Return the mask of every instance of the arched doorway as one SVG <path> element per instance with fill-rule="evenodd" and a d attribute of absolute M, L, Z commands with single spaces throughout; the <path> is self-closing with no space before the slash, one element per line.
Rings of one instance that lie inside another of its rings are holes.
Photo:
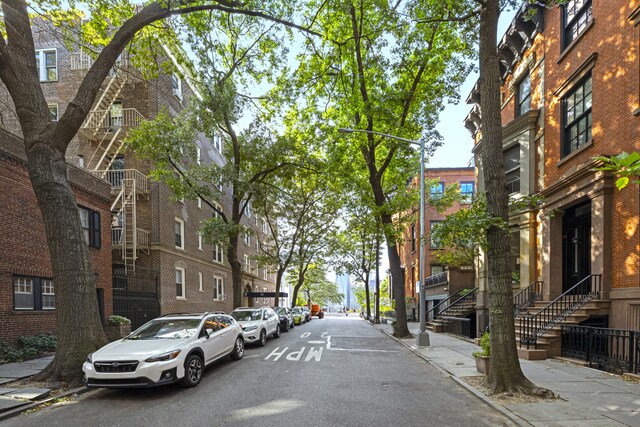
<path fill-rule="evenodd" d="M 253 299 L 248 297 L 249 293 L 252 292 L 251 286 L 249 285 L 245 285 L 243 293 L 243 302 L 242 306 L 247 307 L 253 307 Z"/>

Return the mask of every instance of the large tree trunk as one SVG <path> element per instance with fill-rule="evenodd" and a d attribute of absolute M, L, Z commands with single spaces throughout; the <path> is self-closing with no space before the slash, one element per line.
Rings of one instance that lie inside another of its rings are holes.
<path fill-rule="evenodd" d="M 242 264 L 238 258 L 237 250 L 238 251 L 238 235 L 232 235 L 229 240 L 229 246 L 227 253 L 228 260 L 231 268 L 232 282 L 233 307 L 236 308 L 242 306 L 243 298 Z"/>
<path fill-rule="evenodd" d="M 487 209 L 490 216 L 502 219 L 504 224 L 508 224 L 508 197 L 505 172 L 503 165 L 502 134 L 500 99 L 500 80 L 497 50 L 497 23 L 500 12 L 498 0 L 485 0 L 481 9 L 480 34 L 480 76 L 482 127 L 481 157 L 484 180 L 486 187 Z M 522 372 L 517 355 L 513 309 L 513 295 L 511 286 L 509 262 L 509 231 L 502 227 L 494 226 L 487 229 L 488 250 L 487 254 L 490 309 L 491 341 L 491 360 L 492 368 L 487 379 L 488 386 L 493 393 L 512 391 L 530 392 L 534 386 L 526 378 Z"/>
<path fill-rule="evenodd" d="M 37 380 L 63 381 L 69 383 L 79 383 L 82 377 L 81 367 L 87 355 L 107 342 L 100 320 L 94 278 L 87 246 L 81 228 L 77 205 L 68 181 L 67 168 L 64 153 L 54 149 L 42 142 L 27 141 L 26 146 L 31 148 L 27 150 L 29 173 L 42 215 L 48 240 L 48 246 L 51 259 L 56 299 L 57 333 L 57 349 L 53 362 L 37 376 Z"/>

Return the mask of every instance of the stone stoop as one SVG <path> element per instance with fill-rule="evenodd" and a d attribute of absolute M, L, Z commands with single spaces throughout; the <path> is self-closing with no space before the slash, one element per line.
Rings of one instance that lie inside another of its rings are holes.
<path fill-rule="evenodd" d="M 470 301 L 452 307 L 445 313 L 446 317 L 460 317 L 465 318 L 476 311 L 476 301 Z M 434 318 L 430 320 L 426 323 L 426 329 L 438 333 L 442 332 L 442 320 L 439 315 Z"/>
<path fill-rule="evenodd" d="M 567 318 L 538 338 L 536 346 L 530 345 L 528 349 L 525 344 L 520 348 L 520 324 L 521 316 L 529 313 L 533 315 L 546 306 L 549 302 L 540 301 L 528 309 L 523 311 L 519 317 L 515 319 L 515 328 L 518 354 L 519 358 L 527 360 L 543 360 L 549 357 L 557 357 L 561 356 L 561 324 L 578 325 L 592 316 L 598 315 L 607 314 L 610 306 L 610 301 L 606 300 L 596 300 L 588 303 L 584 306 L 568 316 Z"/>

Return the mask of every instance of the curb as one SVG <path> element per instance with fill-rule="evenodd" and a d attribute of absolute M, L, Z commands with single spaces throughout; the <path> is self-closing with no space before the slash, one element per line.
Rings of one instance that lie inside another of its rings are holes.
<path fill-rule="evenodd" d="M 0 413 L 0 422 L 20 415 L 29 410 L 34 408 L 54 401 L 58 399 L 74 395 L 76 396 L 84 394 L 92 390 L 89 387 L 82 386 L 58 395 L 49 397 L 39 401 L 31 402 L 19 407 L 17 407 L 11 410 Z"/>
<path fill-rule="evenodd" d="M 443 368 L 433 363 L 425 356 L 409 345 L 385 331 L 372 325 L 376 329 L 385 335 L 391 338 L 431 365 L 433 367 L 440 372 L 451 378 L 455 382 L 489 406 L 503 415 L 518 426 L 525 427 L 530 427 L 534 425 L 516 415 L 501 405 L 497 404 L 484 394 L 470 385 L 460 378 L 452 374 Z"/>

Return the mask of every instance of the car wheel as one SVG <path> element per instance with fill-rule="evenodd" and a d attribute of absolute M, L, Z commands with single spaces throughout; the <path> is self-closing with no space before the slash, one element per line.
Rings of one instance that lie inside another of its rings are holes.
<path fill-rule="evenodd" d="M 280 327 L 279 323 L 276 327 L 276 329 L 273 335 L 275 339 L 276 338 L 279 338 L 281 333 L 280 332 Z"/>
<path fill-rule="evenodd" d="M 260 333 L 259 342 L 259 346 L 263 347 L 266 346 L 267 340 L 267 335 L 265 330 L 263 329 Z"/>
<path fill-rule="evenodd" d="M 239 335 L 236 339 L 233 350 L 232 351 L 230 357 L 234 360 L 239 360 L 243 358 L 245 345 L 243 339 Z"/>
<path fill-rule="evenodd" d="M 292 321 L 290 325 L 290 327 L 292 330 L 295 326 L 295 321 Z"/>
<path fill-rule="evenodd" d="M 181 385 L 185 387 L 193 387 L 197 386 L 200 382 L 202 378 L 204 367 L 201 357 L 196 354 L 191 354 L 187 359 L 185 363 L 185 375 L 182 380 Z"/>
<path fill-rule="evenodd" d="M 288 332 L 290 326 L 288 321 L 286 322 L 285 323 L 284 328 L 284 332 Z"/>

